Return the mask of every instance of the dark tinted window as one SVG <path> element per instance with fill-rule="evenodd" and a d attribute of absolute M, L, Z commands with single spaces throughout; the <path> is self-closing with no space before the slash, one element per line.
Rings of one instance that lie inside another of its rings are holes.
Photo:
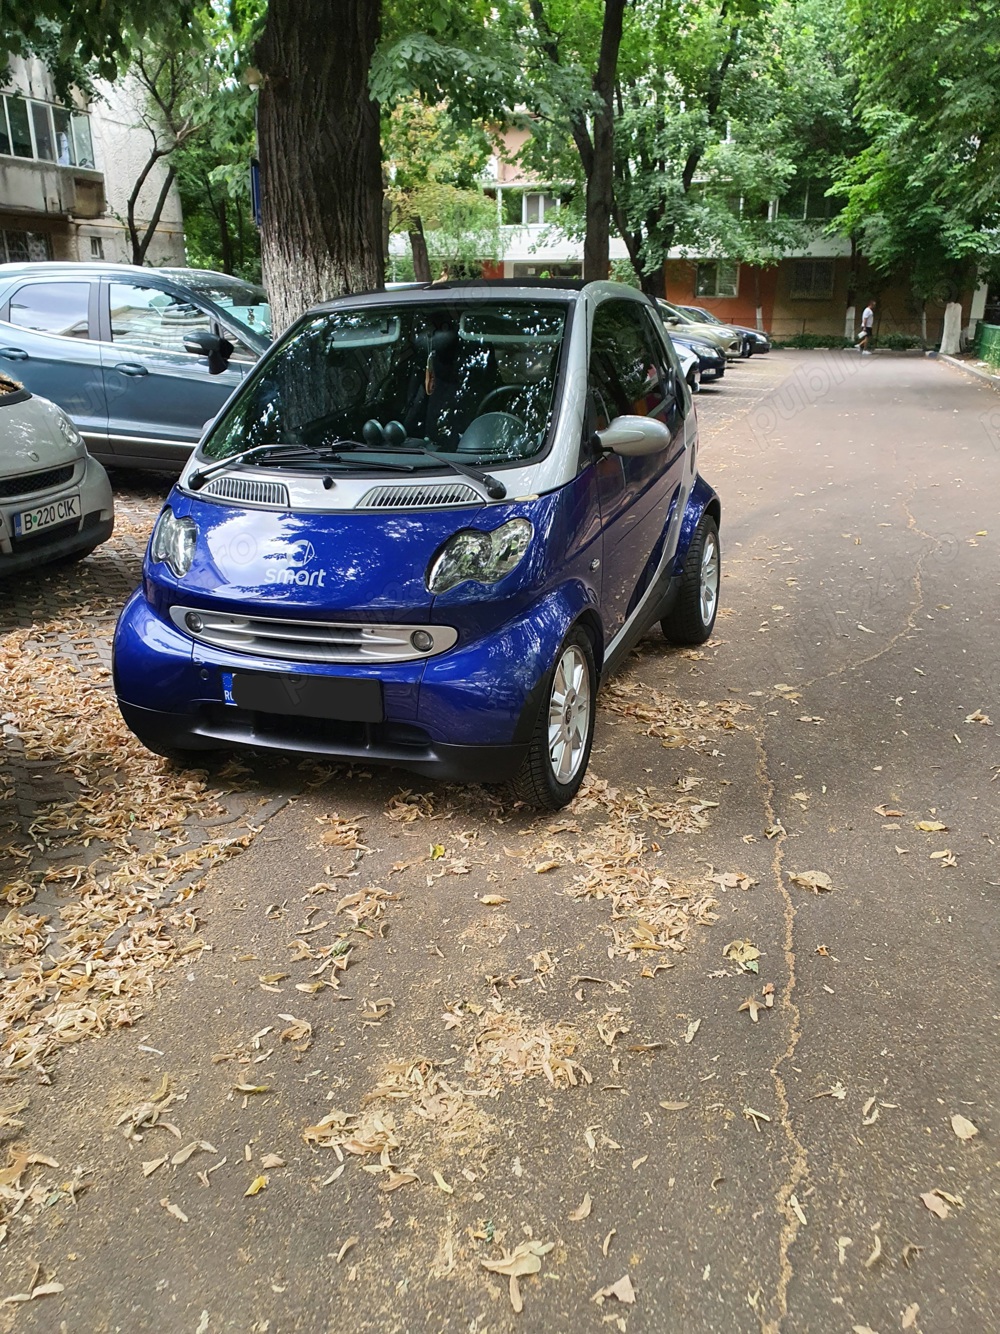
<path fill-rule="evenodd" d="M 634 301 L 607 301 L 599 306 L 594 316 L 590 365 L 590 386 L 596 412 L 596 429 L 602 430 L 615 418 L 622 415 L 650 415 L 665 421 L 674 400 L 668 361 L 643 307 Z"/>
<path fill-rule="evenodd" d="M 10 322 L 23 328 L 68 337 L 85 338 L 89 336 L 88 313 L 90 286 L 87 282 L 50 282 L 24 285 L 16 291 L 10 302 Z"/>

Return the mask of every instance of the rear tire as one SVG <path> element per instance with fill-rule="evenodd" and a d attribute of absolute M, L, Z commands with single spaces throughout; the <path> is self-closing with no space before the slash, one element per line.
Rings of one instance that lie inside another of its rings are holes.
<path fill-rule="evenodd" d="M 675 645 L 691 645 L 703 643 L 711 636 L 717 615 L 721 568 L 721 556 L 717 523 L 707 514 L 702 517 L 687 552 L 677 598 L 672 610 L 661 622 L 661 629 L 668 642 Z"/>
<path fill-rule="evenodd" d="M 545 692 L 530 745 L 519 772 L 510 785 L 512 797 L 537 808 L 555 811 L 568 804 L 577 793 L 587 769 L 593 738 L 596 713 L 597 675 L 592 643 L 586 632 L 578 626 L 571 631 L 561 646 Z"/>

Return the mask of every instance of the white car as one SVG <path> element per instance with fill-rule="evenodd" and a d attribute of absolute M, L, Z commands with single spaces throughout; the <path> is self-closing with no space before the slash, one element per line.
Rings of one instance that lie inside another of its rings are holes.
<path fill-rule="evenodd" d="M 31 394 L 16 382 L 0 374 L 0 577 L 15 574 L 50 561 L 83 559 L 111 536 L 114 526 L 113 497 L 105 469 L 88 454 L 82 436 L 63 411 L 48 400 Z"/>
<path fill-rule="evenodd" d="M 699 392 L 701 381 L 700 363 L 698 357 L 683 343 L 676 341 L 674 346 L 684 377 L 693 393 Z"/>

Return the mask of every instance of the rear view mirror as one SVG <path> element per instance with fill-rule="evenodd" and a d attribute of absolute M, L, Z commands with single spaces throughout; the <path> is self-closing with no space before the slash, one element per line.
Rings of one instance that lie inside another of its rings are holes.
<path fill-rule="evenodd" d="M 212 332 L 203 330 L 189 332 L 184 337 L 184 347 L 187 352 L 196 355 L 205 356 L 208 360 L 208 366 L 210 374 L 218 374 L 225 370 L 234 350 L 233 344 L 228 340 Z"/>
<path fill-rule="evenodd" d="M 605 430 L 596 432 L 602 448 L 625 457 L 633 457 L 654 454 L 667 448 L 671 441 L 671 433 L 665 424 L 654 418 L 635 415 L 623 415 L 614 419 Z"/>

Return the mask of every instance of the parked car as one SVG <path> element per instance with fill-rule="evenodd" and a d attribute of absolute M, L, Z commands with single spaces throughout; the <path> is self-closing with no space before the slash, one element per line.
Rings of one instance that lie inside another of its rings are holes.
<path fill-rule="evenodd" d="M 669 329 L 668 334 L 679 355 L 682 350 L 696 358 L 701 379 L 715 381 L 724 377 L 726 366 L 726 356 L 715 344 L 709 343 L 699 337 L 683 334 L 675 327 Z"/>
<path fill-rule="evenodd" d="M 202 434 L 205 422 L 216 415 L 270 342 L 269 312 L 263 290 L 226 275 L 198 270 L 137 268 L 125 265 L 41 262 L 0 265 L 0 371 L 20 380 L 31 391 L 58 403 L 75 423 L 95 457 L 108 465 L 179 470 Z"/>
<path fill-rule="evenodd" d="M 459 781 L 510 782 L 519 799 L 552 810 L 571 800 L 584 776 L 593 739 L 598 686 L 657 621 L 671 643 L 701 643 L 712 633 L 719 593 L 719 498 L 697 472 L 697 419 L 677 358 L 648 299 L 627 285 L 516 281 L 460 283 L 342 298 L 308 311 L 270 350 L 209 430 L 160 512 L 146 556 L 142 583 L 121 614 L 114 641 L 114 677 L 119 707 L 129 727 L 151 750 L 171 754 L 247 745 L 401 767 Z"/>
<path fill-rule="evenodd" d="M 744 355 L 749 356 L 755 353 L 768 353 L 771 349 L 771 344 L 766 334 L 754 328 L 726 323 L 726 327 L 732 328 L 744 338 Z M 692 306 L 684 305 L 678 307 L 681 311 L 690 314 L 692 318 L 720 326 L 725 323 L 717 316 L 703 308 Z"/>
<path fill-rule="evenodd" d="M 88 454 L 82 436 L 62 410 L 54 404 L 25 390 L 19 383 L 0 374 L 0 579 L 54 561 L 83 559 L 112 535 L 114 524 L 112 491 L 104 468 Z"/>
<path fill-rule="evenodd" d="M 682 372 L 692 394 L 700 391 L 701 371 L 699 359 L 690 346 L 683 342 L 675 342 L 674 347 Z"/>
<path fill-rule="evenodd" d="M 676 332 L 695 337 L 718 347 L 728 360 L 738 360 L 743 354 L 743 339 L 736 331 L 728 327 L 695 320 L 679 308 L 661 298 L 657 298 L 657 305 L 668 331 L 672 335 Z"/>

